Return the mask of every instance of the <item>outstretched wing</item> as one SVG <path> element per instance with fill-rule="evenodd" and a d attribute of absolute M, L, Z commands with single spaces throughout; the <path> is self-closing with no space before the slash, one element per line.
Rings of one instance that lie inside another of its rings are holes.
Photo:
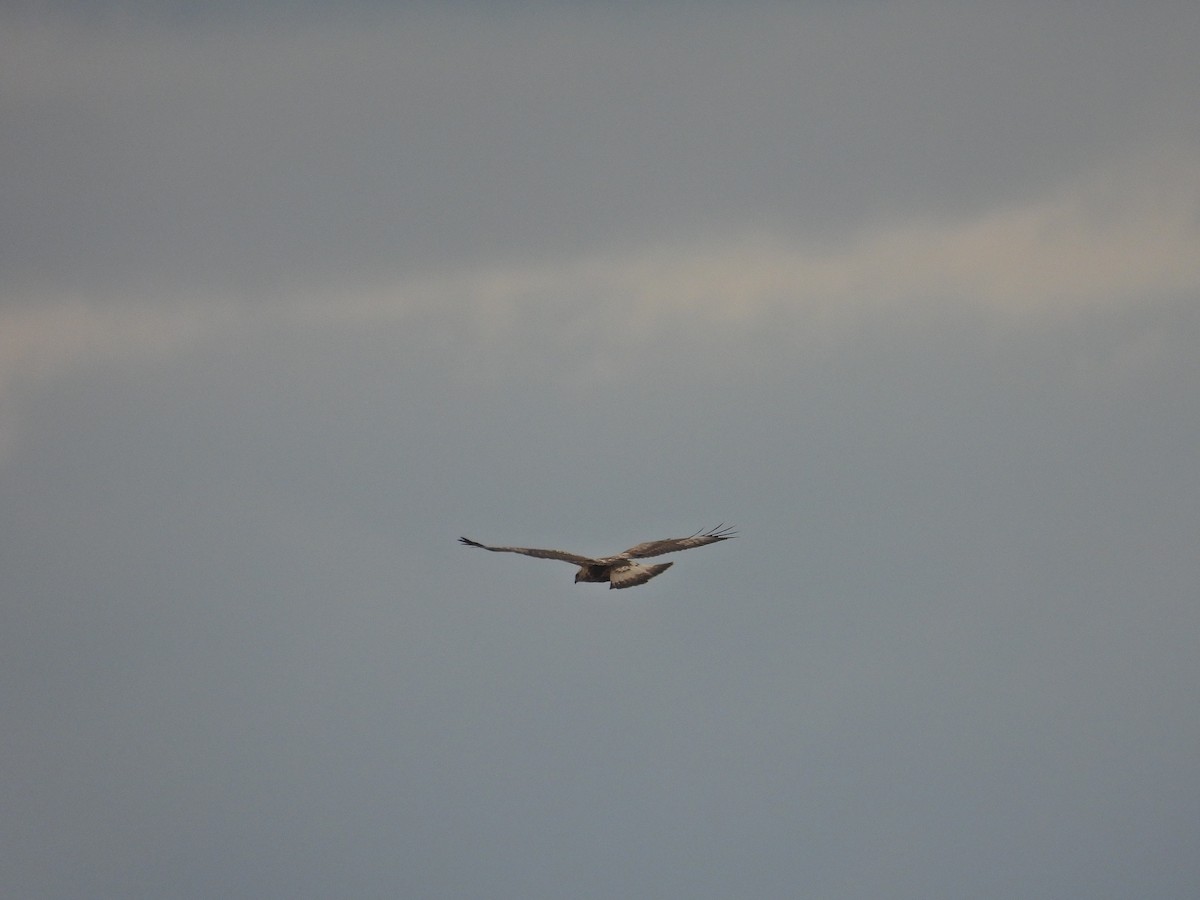
<path fill-rule="evenodd" d="M 708 531 L 698 532 L 685 538 L 667 539 L 647 542 L 635 545 L 620 555 L 629 558 L 641 558 L 652 557 L 730 539 L 736 536 L 735 529 L 725 527 L 723 523 Z"/>
<path fill-rule="evenodd" d="M 587 557 L 558 550 L 499 546 L 489 546 L 460 536 L 460 542 L 467 546 L 477 547 L 495 552 L 507 552 L 516 553 L 538 558 L 559 560 L 582 566 L 595 564 L 596 560 Z"/>

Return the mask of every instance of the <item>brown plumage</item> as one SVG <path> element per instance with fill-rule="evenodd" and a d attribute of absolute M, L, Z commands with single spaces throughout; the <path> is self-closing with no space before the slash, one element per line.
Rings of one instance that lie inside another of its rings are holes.
<path fill-rule="evenodd" d="M 641 543 L 613 556 L 594 558 L 557 550 L 486 545 L 463 537 L 459 539 L 462 544 L 495 552 L 511 552 L 539 558 L 559 560 L 579 566 L 575 576 L 575 582 L 608 582 L 610 589 L 621 589 L 642 584 L 662 573 L 671 566 L 672 562 L 650 565 L 639 563 L 636 559 L 652 557 L 726 540 L 736 536 L 736 531 L 723 525 L 682 538 L 665 539 Z"/>

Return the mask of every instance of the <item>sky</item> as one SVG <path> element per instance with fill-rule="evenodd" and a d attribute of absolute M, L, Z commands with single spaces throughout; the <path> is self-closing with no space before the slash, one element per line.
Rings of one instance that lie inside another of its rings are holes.
<path fill-rule="evenodd" d="M 0 29 L 0 893 L 37 898 L 863 898 L 1175 898 L 1200 896 L 1200 652 L 1200 105 L 1200 5 L 1169 0 L 983 4 L 958 0 L 706 3 L 203 4 L 47 1 L 5 4 Z M 601 554 L 725 522 L 739 538 L 674 556 L 670 572 L 630 591 L 575 583 L 566 564 L 463 549 L 456 538 Z"/>

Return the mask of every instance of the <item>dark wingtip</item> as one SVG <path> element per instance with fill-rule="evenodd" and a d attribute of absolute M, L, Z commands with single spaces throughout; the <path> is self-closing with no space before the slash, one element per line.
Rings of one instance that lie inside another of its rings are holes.
<path fill-rule="evenodd" d="M 714 538 L 718 540 L 724 540 L 734 538 L 738 536 L 735 528 L 731 526 L 727 526 L 722 522 L 715 527 L 704 532 L 704 536 Z"/>
<path fill-rule="evenodd" d="M 460 537 L 459 541 L 466 546 L 481 547 L 484 546 L 475 541 L 469 539 L 465 537 Z"/>

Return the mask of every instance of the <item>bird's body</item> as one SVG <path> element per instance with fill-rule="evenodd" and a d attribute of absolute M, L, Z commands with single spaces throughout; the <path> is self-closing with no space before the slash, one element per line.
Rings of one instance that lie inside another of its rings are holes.
<path fill-rule="evenodd" d="M 726 540 L 736 536 L 733 530 L 720 525 L 715 528 L 686 537 L 645 542 L 613 556 L 593 558 L 556 550 L 485 545 L 464 537 L 459 538 L 462 544 L 497 552 L 511 552 L 539 558 L 560 560 L 579 566 L 575 576 L 575 582 L 609 583 L 610 589 L 620 589 L 640 585 L 662 573 L 671 566 L 671 562 L 648 565 L 635 560 L 656 556 Z"/>

